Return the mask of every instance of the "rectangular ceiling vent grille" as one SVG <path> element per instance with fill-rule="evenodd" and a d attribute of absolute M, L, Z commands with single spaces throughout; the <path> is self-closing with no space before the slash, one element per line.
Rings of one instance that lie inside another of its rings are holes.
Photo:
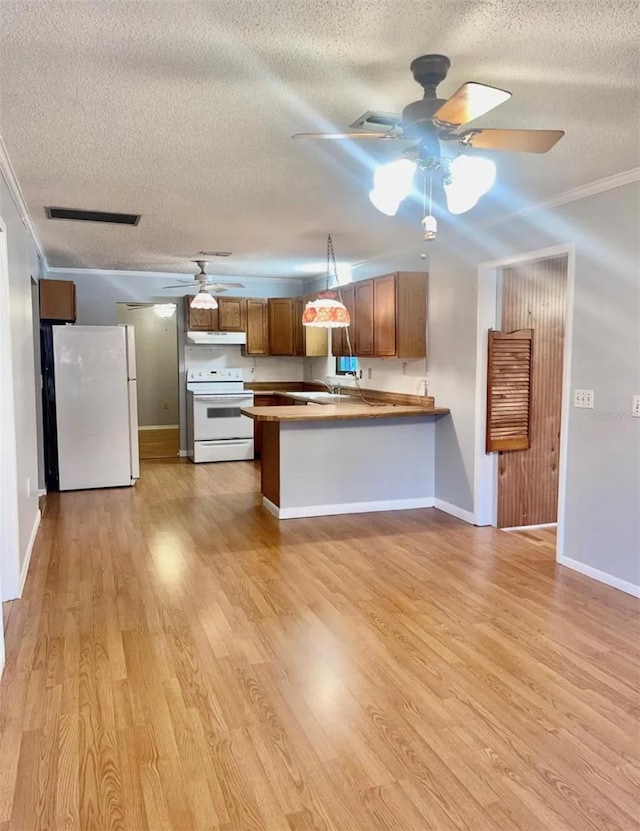
<path fill-rule="evenodd" d="M 383 132 L 387 130 L 391 130 L 398 129 L 402 123 L 402 117 L 400 114 L 376 111 L 367 111 L 350 125 L 350 129 L 356 129 L 375 132 Z"/>
<path fill-rule="evenodd" d="M 137 226 L 141 218 L 141 215 L 88 210 L 53 207 L 49 206 L 45 208 L 46 215 L 50 219 L 71 220 Z"/>

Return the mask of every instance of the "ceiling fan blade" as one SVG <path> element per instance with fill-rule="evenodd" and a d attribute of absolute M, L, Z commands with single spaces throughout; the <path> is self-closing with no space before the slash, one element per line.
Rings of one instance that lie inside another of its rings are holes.
<path fill-rule="evenodd" d="M 198 284 L 196 283 L 184 282 L 182 283 L 163 287 L 163 290 L 174 289 L 183 289 L 186 287 L 194 289 L 198 289 Z"/>
<path fill-rule="evenodd" d="M 386 131 L 388 132 L 334 133 L 336 134 L 322 133 L 298 133 L 293 135 L 292 138 L 307 138 L 325 140 L 343 140 L 347 139 L 362 140 L 374 139 L 393 140 L 403 138 L 394 131 Z"/>
<path fill-rule="evenodd" d="M 511 93 L 505 90 L 474 82 L 467 82 L 460 87 L 436 112 L 433 116 L 433 120 L 440 124 L 447 125 L 451 127 L 458 127 L 471 121 L 490 111 L 511 97 Z"/>
<path fill-rule="evenodd" d="M 484 129 L 474 130 L 470 129 L 461 134 L 462 143 L 477 148 L 516 152 L 544 153 L 551 149 L 564 135 L 564 130 L 521 130 L 499 129 Z"/>

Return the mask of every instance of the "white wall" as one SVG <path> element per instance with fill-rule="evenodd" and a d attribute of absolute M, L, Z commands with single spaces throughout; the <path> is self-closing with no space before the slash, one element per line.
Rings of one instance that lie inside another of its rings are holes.
<path fill-rule="evenodd" d="M 36 409 L 36 388 L 34 354 L 34 336 L 32 312 L 31 277 L 38 278 L 40 266 L 37 250 L 14 202 L 4 179 L 0 176 L 0 215 L 6 227 L 9 286 L 9 322 L 11 342 L 11 366 L 13 379 L 14 397 L 17 486 L 18 533 L 19 545 L 18 560 L 11 574 L 3 574 L 3 599 L 18 597 L 21 587 L 21 581 L 35 537 L 40 516 L 38 508 L 38 471 Z"/>
<path fill-rule="evenodd" d="M 632 394 L 640 394 L 640 185 L 635 182 L 579 200 L 483 228 L 468 227 L 461 218 L 457 236 L 439 240 L 429 250 L 429 286 L 428 359 L 429 391 L 440 405 L 451 408 L 451 416 L 436 420 L 435 483 L 436 498 L 468 512 L 473 512 L 474 482 L 476 339 L 478 307 L 478 268 L 481 263 L 566 243 L 576 244 L 575 298 L 570 386 L 595 390 L 595 412 L 570 408 L 568 430 L 568 455 L 564 555 L 585 570 L 593 570 L 640 587 L 640 420 L 629 418 Z M 355 280 L 396 270 L 424 270 L 421 243 L 415 249 L 369 263 L 354 272 Z"/>
<path fill-rule="evenodd" d="M 179 421 L 178 344 L 176 314 L 169 318 L 161 318 L 154 312 L 153 307 L 138 307 L 120 303 L 117 310 L 117 323 L 135 326 L 135 338 L 138 420 L 140 426 L 177 426 Z"/>

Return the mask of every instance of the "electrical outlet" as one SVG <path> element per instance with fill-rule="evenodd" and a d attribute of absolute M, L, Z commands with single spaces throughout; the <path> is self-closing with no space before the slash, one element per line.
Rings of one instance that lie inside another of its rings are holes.
<path fill-rule="evenodd" d="M 361 368 L 359 371 L 359 379 L 362 380 L 363 376 L 363 371 Z"/>
<path fill-rule="evenodd" d="M 581 408 L 586 408 L 593 409 L 594 405 L 594 390 L 574 389 L 574 407 Z"/>
<path fill-rule="evenodd" d="M 249 371 L 249 375 L 252 377 L 254 377 L 256 373 L 256 369 L 255 365 L 254 365 L 250 367 Z"/>
<path fill-rule="evenodd" d="M 164 410 L 168 410 L 169 409 L 169 405 L 168 402 L 165 401 L 163 404 L 163 408 Z"/>
<path fill-rule="evenodd" d="M 367 379 L 370 380 L 372 379 L 372 368 L 368 368 L 367 371 Z"/>
<path fill-rule="evenodd" d="M 634 395 L 632 399 L 632 417 L 636 418 L 640 418 L 640 395 Z"/>
<path fill-rule="evenodd" d="M 407 366 L 408 366 L 407 362 L 403 362 L 402 365 L 402 374 L 405 375 L 407 374 Z"/>

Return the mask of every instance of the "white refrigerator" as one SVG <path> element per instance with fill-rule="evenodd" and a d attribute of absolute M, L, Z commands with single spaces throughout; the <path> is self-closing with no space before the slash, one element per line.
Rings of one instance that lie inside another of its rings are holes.
<path fill-rule="evenodd" d="M 139 477 L 138 426 L 134 326 L 53 326 L 53 340 L 58 453 L 59 485 L 60 491 L 133 485 Z"/>

